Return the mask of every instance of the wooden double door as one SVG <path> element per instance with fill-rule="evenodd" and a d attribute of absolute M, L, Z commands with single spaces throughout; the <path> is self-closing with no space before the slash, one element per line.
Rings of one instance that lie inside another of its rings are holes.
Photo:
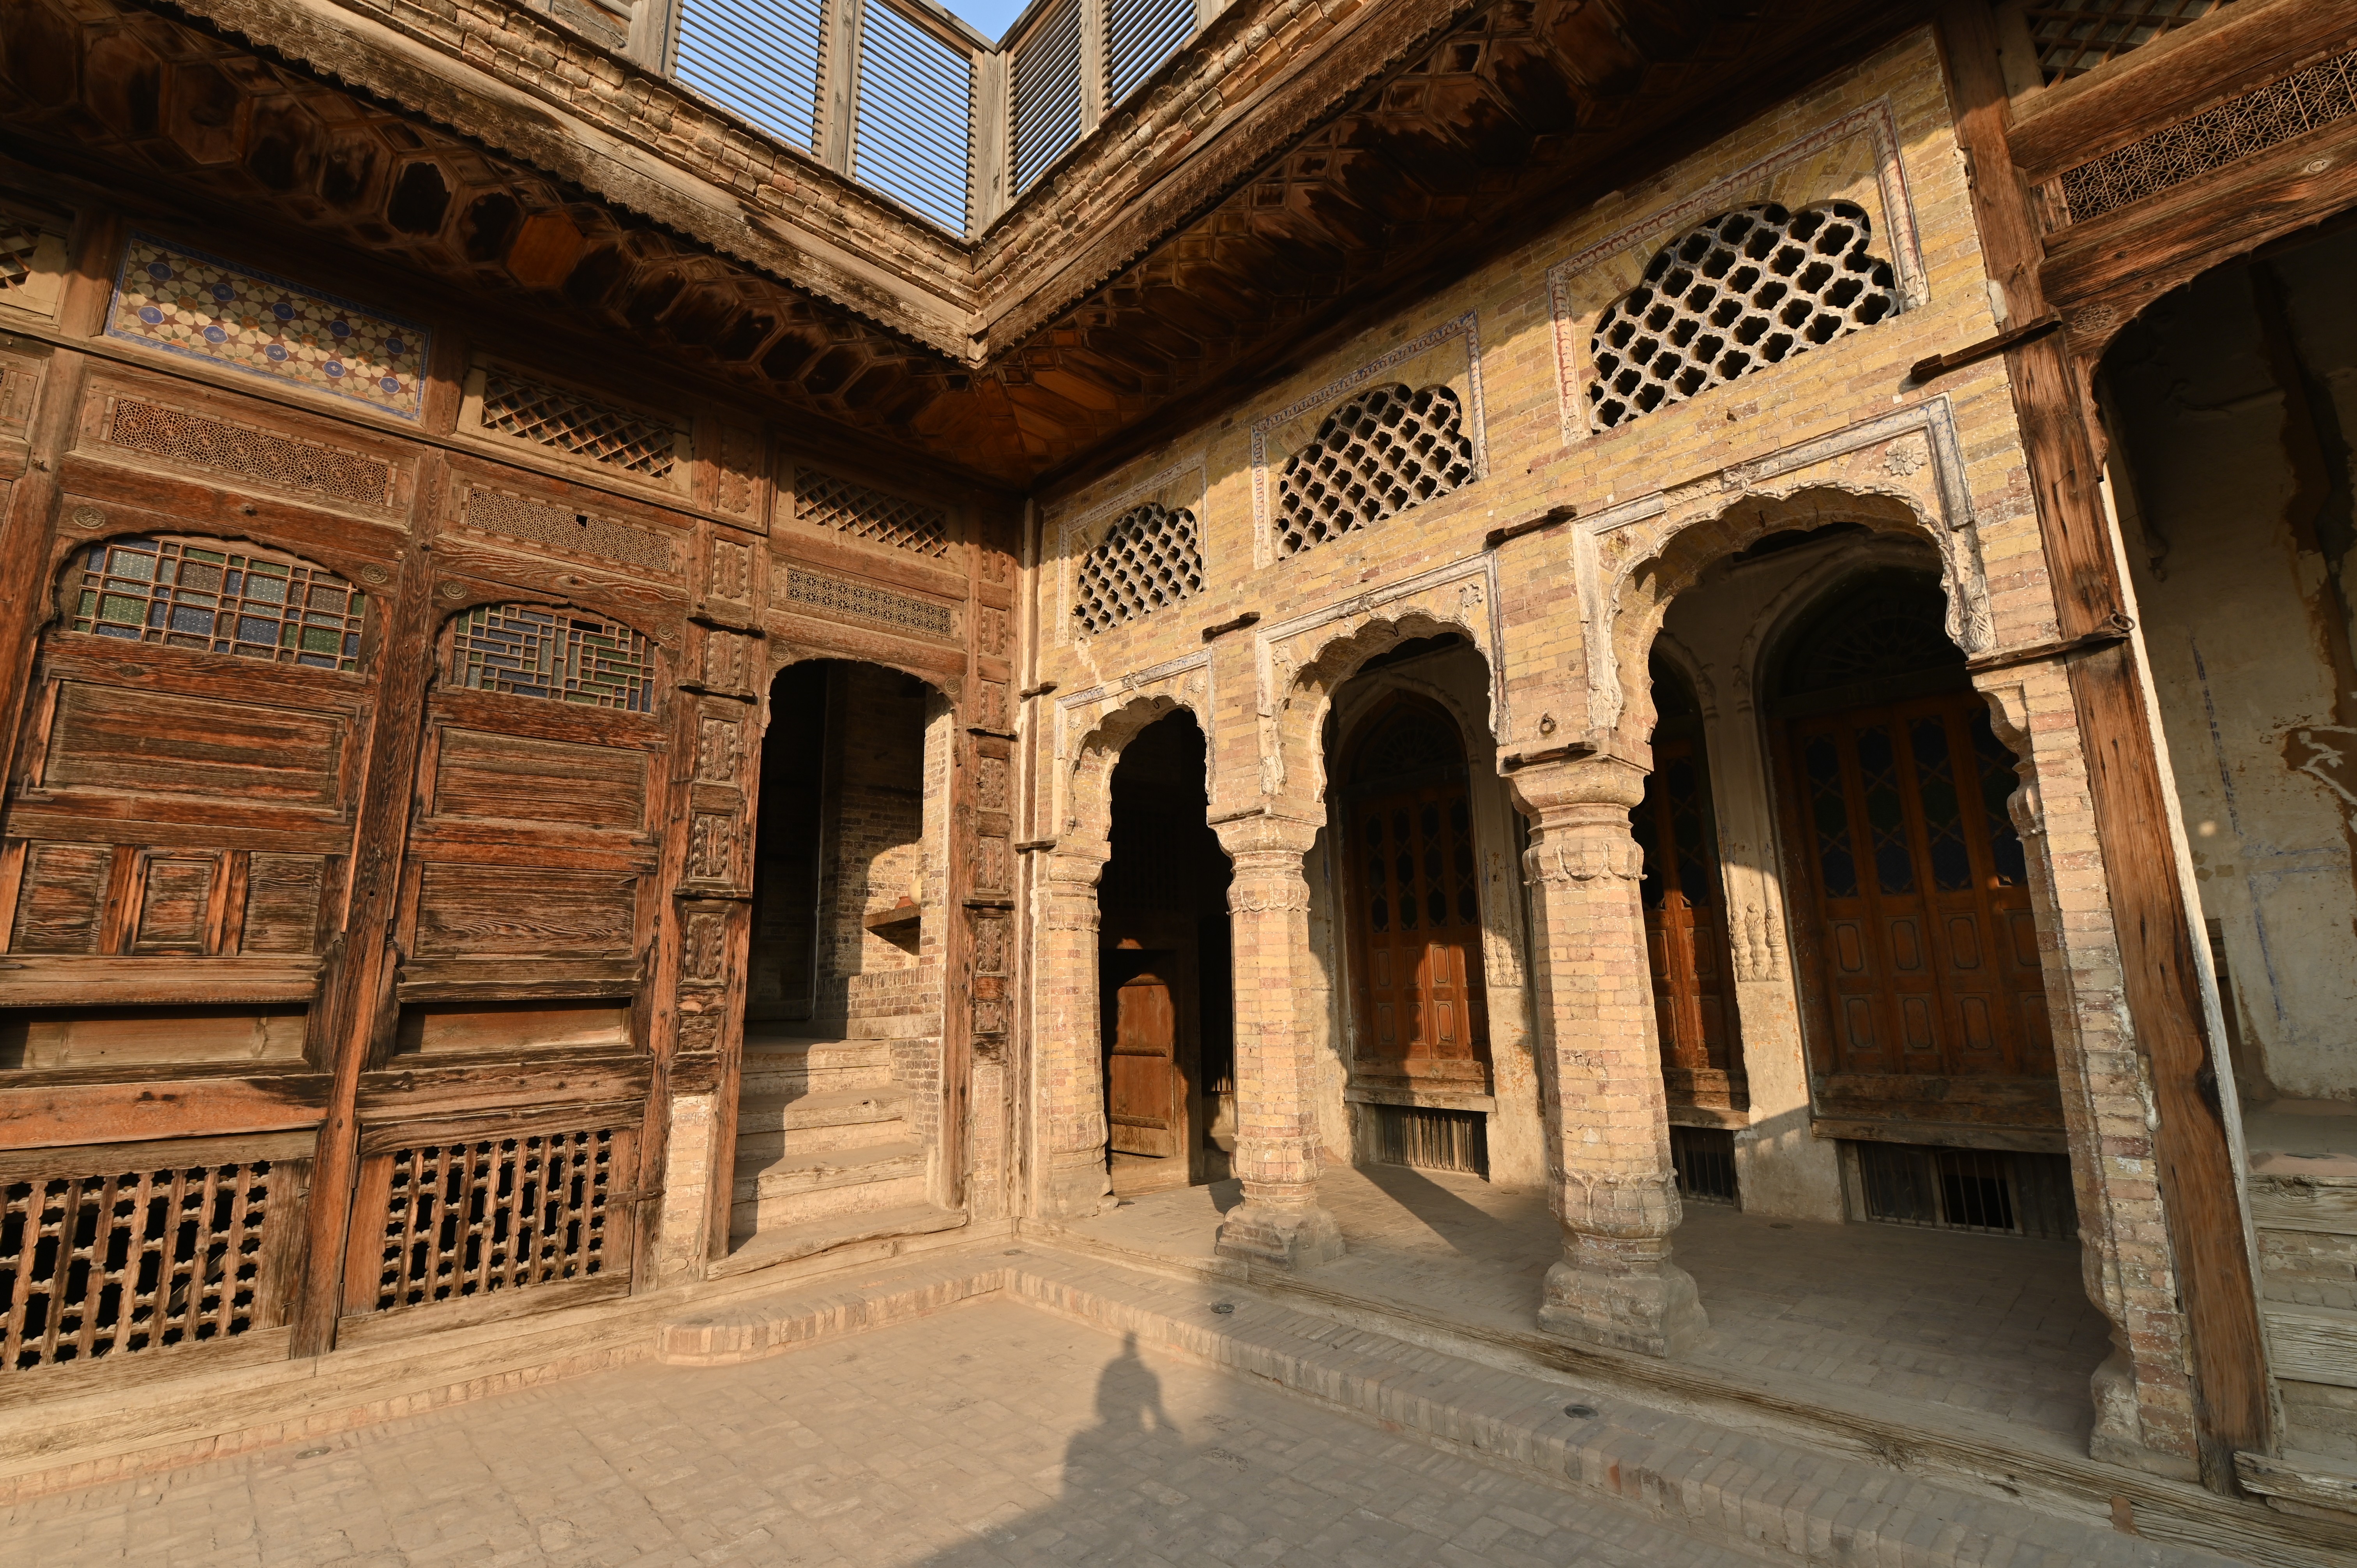
<path fill-rule="evenodd" d="M 2017 780 L 2013 756 L 1993 734 L 1984 698 L 1966 689 L 1783 721 L 1778 737 L 1791 864 L 1800 895 L 1793 912 L 1813 1014 L 1819 1117 L 2059 1126 L 2052 1047 L 2023 848 L 2005 809 Z"/>

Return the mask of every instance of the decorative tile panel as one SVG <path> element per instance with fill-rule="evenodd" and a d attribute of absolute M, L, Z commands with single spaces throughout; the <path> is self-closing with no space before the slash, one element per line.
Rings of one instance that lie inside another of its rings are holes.
<path fill-rule="evenodd" d="M 901 632 L 943 641 L 953 640 L 952 611 L 948 606 L 877 587 L 797 568 L 789 568 L 781 598 L 785 607 L 808 613 L 866 621 Z"/>
<path fill-rule="evenodd" d="M 294 283 L 142 234 L 132 235 L 108 317 L 108 336 L 363 403 L 407 420 L 420 417 L 429 334 L 424 327 Z"/>

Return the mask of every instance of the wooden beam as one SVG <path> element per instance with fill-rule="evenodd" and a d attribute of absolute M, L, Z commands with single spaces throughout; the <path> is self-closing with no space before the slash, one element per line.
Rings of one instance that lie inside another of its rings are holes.
<path fill-rule="evenodd" d="M 169 1080 L 69 1084 L 0 1090 L 0 1146 L 25 1149 L 264 1133 L 318 1125 L 330 1085 L 326 1075 L 307 1074 L 266 1079 L 182 1078 Z"/>
<path fill-rule="evenodd" d="M 2093 646 L 2068 663 L 2133 1038 L 2146 1063 L 2158 1119 L 2150 1133 L 2193 1373 L 2196 1429 L 2205 1482 L 2230 1491 L 2234 1450 L 2266 1446 L 2268 1406 L 2266 1351 L 2228 1133 L 2215 1099 L 2219 1072 L 2208 1040 L 2189 910 L 2168 825 L 2174 804 L 2163 792 L 2142 680 L 2129 643 Z M 2058 640 L 2070 641 L 2108 630 L 2126 607 L 2082 391 L 2061 337 L 2050 334 L 2013 347 L 2006 355 L 2058 618 Z M 1971 194 L 1990 274 L 2003 284 L 2013 319 L 2026 322 L 2047 308 L 2038 273 L 2041 249 L 2028 190 L 2008 149 L 2006 96 L 1993 21 L 1986 0 L 1951 0 L 1939 25 L 1960 136 L 1972 168 Z"/>

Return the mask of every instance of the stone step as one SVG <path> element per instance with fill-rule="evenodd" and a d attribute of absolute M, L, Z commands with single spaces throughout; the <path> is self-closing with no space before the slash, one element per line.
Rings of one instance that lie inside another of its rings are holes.
<path fill-rule="evenodd" d="M 896 1165 L 896 1174 L 883 1175 L 881 1168 L 861 1178 L 827 1185 L 740 1191 L 730 1212 L 731 1235 L 748 1237 L 819 1221 L 847 1219 L 852 1217 L 929 1202 L 926 1175 L 920 1158 L 912 1166 Z"/>
<path fill-rule="evenodd" d="M 740 1097 L 737 1123 L 741 1138 L 748 1131 L 791 1132 L 904 1120 L 909 1097 L 907 1090 L 896 1085 L 861 1085 L 845 1088 L 830 1088 L 798 1095 L 767 1092 Z"/>
<path fill-rule="evenodd" d="M 709 1266 L 706 1277 L 716 1278 L 753 1272 L 768 1265 L 807 1258 L 847 1245 L 931 1234 L 963 1226 L 966 1220 L 964 1210 L 942 1208 L 929 1202 L 837 1214 L 733 1237 L 730 1252 Z"/>
<path fill-rule="evenodd" d="M 815 1281 L 732 1305 L 694 1309 L 662 1323 L 656 1331 L 656 1359 L 676 1365 L 725 1366 L 761 1359 L 810 1342 L 900 1323 L 974 1300 L 1002 1298 L 1005 1270 L 978 1268 L 960 1247 L 949 1259 L 896 1265 L 885 1275 L 832 1273 Z"/>
<path fill-rule="evenodd" d="M 907 1142 L 913 1136 L 907 1122 L 896 1112 L 866 1120 L 846 1119 L 803 1126 L 740 1122 L 736 1146 L 736 1167 L 739 1172 L 763 1169 L 803 1156 L 839 1155 L 851 1150 Z"/>
<path fill-rule="evenodd" d="M 755 1097 L 791 1097 L 861 1087 L 888 1087 L 891 1083 L 892 1047 L 888 1043 L 855 1041 L 748 1042 L 744 1054 L 739 1093 Z"/>

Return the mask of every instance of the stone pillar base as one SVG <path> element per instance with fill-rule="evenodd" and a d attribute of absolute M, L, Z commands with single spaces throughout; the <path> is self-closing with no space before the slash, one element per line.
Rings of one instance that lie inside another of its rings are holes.
<path fill-rule="evenodd" d="M 1557 1262 L 1547 1273 L 1538 1319 L 1542 1329 L 1560 1337 L 1663 1358 L 1682 1357 L 1694 1348 L 1709 1324 L 1692 1277 L 1668 1261 L 1665 1247 L 1657 1241 L 1632 1243 L 1582 1237 L 1577 1248 L 1581 1261 Z"/>
<path fill-rule="evenodd" d="M 1113 1200 L 1109 1174 L 1101 1152 L 1091 1158 L 1052 1165 L 1046 1181 L 1041 1219 L 1070 1221 L 1087 1219 L 1111 1206 Z"/>
<path fill-rule="evenodd" d="M 1295 1269 L 1311 1267 L 1340 1258 L 1345 1250 L 1337 1222 L 1328 1211 L 1313 1204 L 1295 1208 L 1249 1198 L 1225 1215 L 1216 1236 L 1216 1254 Z"/>

